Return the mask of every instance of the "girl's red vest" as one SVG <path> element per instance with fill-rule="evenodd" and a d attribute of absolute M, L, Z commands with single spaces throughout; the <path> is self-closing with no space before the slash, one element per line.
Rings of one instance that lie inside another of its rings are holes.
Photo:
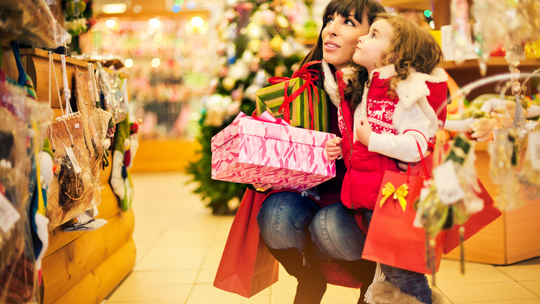
<path fill-rule="evenodd" d="M 348 208 L 353 209 L 366 208 L 373 211 L 385 170 L 399 171 L 395 160 L 375 152 L 370 152 L 366 146 L 359 142 L 354 142 L 354 125 L 353 112 L 350 102 L 342 98 L 341 102 L 340 117 L 339 121 L 341 130 L 343 135 L 342 142 L 342 149 L 343 157 L 347 170 L 343 183 L 341 197 L 342 203 Z M 388 101 L 395 106 L 398 100 L 387 97 L 386 90 L 382 84 L 381 80 L 374 76 L 370 88 L 367 99 L 369 103 L 374 99 L 380 100 L 383 99 Z M 371 120 L 372 128 L 375 132 L 380 128 L 374 128 L 374 124 Z"/>

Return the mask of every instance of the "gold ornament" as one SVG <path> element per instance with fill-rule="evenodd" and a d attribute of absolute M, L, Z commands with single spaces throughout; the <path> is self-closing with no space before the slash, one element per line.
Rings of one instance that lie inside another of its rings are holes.
<path fill-rule="evenodd" d="M 270 45 L 272 49 L 273 50 L 279 53 L 280 52 L 281 52 L 282 45 L 284 41 L 279 35 L 275 35 L 270 41 Z"/>
<path fill-rule="evenodd" d="M 229 77 L 225 77 L 223 80 L 222 84 L 225 89 L 230 91 L 231 90 L 233 89 L 235 84 L 235 80 Z"/>
<path fill-rule="evenodd" d="M 290 25 L 286 17 L 282 15 L 278 15 L 276 20 L 278 25 L 283 28 L 288 28 Z"/>
<path fill-rule="evenodd" d="M 247 47 L 250 51 L 254 53 L 258 53 L 260 49 L 261 45 L 261 41 L 257 39 L 253 39 L 255 40 L 251 40 L 248 44 Z"/>

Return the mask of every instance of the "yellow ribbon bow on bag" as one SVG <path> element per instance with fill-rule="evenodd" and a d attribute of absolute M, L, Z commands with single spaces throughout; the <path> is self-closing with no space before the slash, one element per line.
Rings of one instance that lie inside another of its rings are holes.
<path fill-rule="evenodd" d="M 405 212 L 407 203 L 405 198 L 408 194 L 408 186 L 405 184 L 403 184 L 396 190 L 394 186 L 389 182 L 383 187 L 382 194 L 385 196 L 381 199 L 380 206 L 381 204 L 381 208 L 388 197 L 390 197 L 393 193 L 393 198 L 398 200 L 404 212 Z"/>

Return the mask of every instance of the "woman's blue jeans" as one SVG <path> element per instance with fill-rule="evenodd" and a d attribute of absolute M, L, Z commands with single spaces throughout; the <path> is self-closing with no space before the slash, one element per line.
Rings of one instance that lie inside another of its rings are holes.
<path fill-rule="evenodd" d="M 302 252 L 306 243 L 307 233 L 308 228 L 314 216 L 321 208 L 311 200 L 298 193 L 290 192 L 281 192 L 270 195 L 264 202 L 258 214 L 257 219 L 262 236 L 268 247 L 278 250 L 295 248 L 300 252 Z"/>
<path fill-rule="evenodd" d="M 337 203 L 323 208 L 317 212 L 310 225 L 310 231 L 313 241 L 324 254 L 336 260 L 354 261 L 361 258 L 366 239 L 366 235 L 358 226 L 353 213 L 341 203 Z M 414 272 L 381 264 L 381 269 L 385 275 L 387 280 L 397 287 L 404 293 L 414 296 L 423 303 L 431 304 L 431 290 L 429 287 L 427 279 L 424 274 Z M 374 211 L 365 209 L 360 209 L 369 226 Z"/>

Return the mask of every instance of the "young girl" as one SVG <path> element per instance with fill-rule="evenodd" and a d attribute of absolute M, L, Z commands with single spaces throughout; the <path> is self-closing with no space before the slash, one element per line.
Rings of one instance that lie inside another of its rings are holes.
<path fill-rule="evenodd" d="M 385 170 L 399 171 L 396 160 L 407 163 L 420 161 L 419 145 L 423 154 L 427 151 L 429 141 L 433 139 L 439 127 L 443 125 L 446 118 L 446 73 L 441 68 L 437 68 L 442 59 L 442 52 L 438 44 L 430 34 L 402 17 L 380 14 L 372 25 L 368 35 L 360 37 L 352 61 L 366 69 L 370 79 L 365 86 L 356 81 L 360 72 L 353 73 L 349 88 L 353 93 L 351 102 L 342 99 L 339 111 L 339 123 L 343 139 L 337 139 L 327 142 L 326 150 L 330 160 L 342 156 L 348 169 L 344 181 L 341 196 L 342 202 L 347 208 L 360 210 L 365 220 L 365 225 L 369 225 Z M 438 293 L 432 292 L 424 274 L 409 271 L 381 264 L 381 269 L 386 277 L 386 281 L 373 284 L 372 299 L 373 303 L 443 303 L 445 299 Z M 352 241 L 365 242 L 364 234 Z M 366 227 L 362 227 L 361 231 L 367 231 Z"/>

